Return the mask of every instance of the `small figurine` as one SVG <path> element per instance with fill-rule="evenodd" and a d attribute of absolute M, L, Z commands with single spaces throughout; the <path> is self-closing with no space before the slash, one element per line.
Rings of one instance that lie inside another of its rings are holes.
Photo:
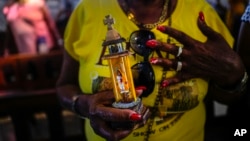
<path fill-rule="evenodd" d="M 104 20 L 104 24 L 107 25 L 108 30 L 106 36 L 106 38 L 102 45 L 106 48 L 107 47 L 109 51 L 109 54 L 102 57 L 104 58 L 101 59 L 105 59 L 108 60 L 109 68 L 110 68 L 111 76 L 113 84 L 113 89 L 115 98 L 115 102 L 113 103 L 113 107 L 123 109 L 131 109 L 137 112 L 142 115 L 143 119 L 140 123 L 141 126 L 141 124 L 145 124 L 145 120 L 149 117 L 149 110 L 144 106 L 143 105 L 140 98 L 136 96 L 131 68 L 130 62 L 129 59 L 130 52 L 124 48 L 125 44 L 126 46 L 125 39 L 120 36 L 119 34 L 112 26 L 114 23 L 114 19 L 109 15 L 107 15 Z M 115 128 L 136 128 L 140 125 L 139 124 L 130 122 L 128 123 L 123 123 L 125 124 L 118 122 L 120 123 L 116 123 L 110 124 Z"/>

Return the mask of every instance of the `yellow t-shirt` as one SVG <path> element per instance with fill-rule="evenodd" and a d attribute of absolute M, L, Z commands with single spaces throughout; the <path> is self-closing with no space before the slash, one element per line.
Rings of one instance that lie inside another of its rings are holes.
<path fill-rule="evenodd" d="M 107 65 L 107 61 L 101 59 L 103 55 L 102 53 L 107 54 L 108 50 L 103 47 L 102 44 L 105 39 L 107 31 L 107 27 L 103 22 L 106 15 L 110 15 L 114 18 L 115 22 L 113 26 L 120 34 L 124 38 L 128 41 L 131 33 L 139 29 L 133 22 L 129 20 L 119 6 L 117 0 L 111 0 L 107 1 L 99 0 L 82 0 L 73 13 L 68 24 L 65 34 L 65 48 L 68 53 L 80 63 L 79 74 L 79 80 L 80 86 L 83 92 L 89 94 L 100 91 L 112 89 L 112 85 L 109 77 L 110 77 L 109 67 Z M 156 117 L 154 123 L 149 140 L 153 140 L 158 141 L 162 140 L 181 141 L 202 141 L 204 137 L 205 109 L 203 100 L 207 92 L 208 85 L 207 81 L 199 78 L 192 79 L 179 84 L 169 87 L 163 98 L 163 104 L 160 108 L 167 110 L 167 116 L 162 118 Z M 197 25 L 197 21 L 199 12 L 202 11 L 205 16 L 206 23 L 216 31 L 220 32 L 232 47 L 233 43 L 233 39 L 228 30 L 210 5 L 204 0 L 178 0 L 175 11 L 171 14 L 172 22 L 171 27 L 178 29 L 186 33 L 192 37 L 202 42 L 206 42 L 206 37 L 202 34 Z M 162 68 L 160 67 L 153 66 L 156 84 L 153 92 L 147 97 L 143 98 L 144 105 L 153 106 L 157 93 L 162 74 Z M 133 131 L 124 141 L 143 140 L 146 129 L 146 125 Z M 86 120 L 86 135 L 88 140 L 95 141 L 106 140 L 95 134 L 93 130 L 90 126 L 88 120 Z M 158 40 L 166 41 L 168 36 L 155 29 L 150 30 L 153 32 Z M 136 55 L 136 57 L 130 56 L 131 66 L 142 60 L 142 56 Z M 171 77 L 175 75 L 175 71 L 171 70 L 167 72 L 167 77 Z M 171 43 L 180 44 L 175 39 L 171 38 Z M 161 25 L 168 25 L 168 19 Z M 153 54 L 157 57 L 156 53 Z"/>

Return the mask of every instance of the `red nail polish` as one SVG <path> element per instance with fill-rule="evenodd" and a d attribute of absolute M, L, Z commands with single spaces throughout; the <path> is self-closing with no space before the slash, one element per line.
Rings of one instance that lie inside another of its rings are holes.
<path fill-rule="evenodd" d="M 150 60 L 149 60 L 151 64 L 155 64 L 159 61 L 158 60 L 157 58 L 150 58 Z"/>
<path fill-rule="evenodd" d="M 199 18 L 203 23 L 205 20 L 205 18 L 203 12 L 199 12 Z"/>
<path fill-rule="evenodd" d="M 161 83 L 162 88 L 163 87 L 167 87 L 169 84 L 170 83 L 166 80 L 163 80 Z"/>
<path fill-rule="evenodd" d="M 166 27 L 164 26 L 157 26 L 157 30 L 162 31 L 160 32 L 164 32 L 166 29 Z"/>
<path fill-rule="evenodd" d="M 134 89 L 139 90 L 145 90 L 148 89 L 144 86 L 138 86 Z"/>
<path fill-rule="evenodd" d="M 132 121 L 137 121 L 141 120 L 141 115 L 136 113 L 134 113 L 130 115 L 129 119 Z"/>
<path fill-rule="evenodd" d="M 149 40 L 146 42 L 146 46 L 150 47 L 151 48 L 155 48 L 157 45 L 157 41 L 155 40 Z"/>

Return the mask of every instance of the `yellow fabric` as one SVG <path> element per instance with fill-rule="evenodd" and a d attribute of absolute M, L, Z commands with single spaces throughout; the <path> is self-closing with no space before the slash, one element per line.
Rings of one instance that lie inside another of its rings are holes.
<path fill-rule="evenodd" d="M 134 31 L 138 30 L 138 28 L 134 23 L 130 21 L 120 8 L 116 0 L 102 1 L 104 0 L 83 0 L 74 11 L 68 24 L 65 34 L 65 48 L 71 56 L 80 62 L 79 79 L 81 88 L 84 93 L 89 94 L 104 90 L 111 89 L 110 74 L 109 69 L 105 60 L 101 60 L 101 53 L 103 49 L 102 44 L 106 36 L 107 28 L 103 23 L 105 16 L 110 14 L 115 20 L 114 28 L 128 41 L 130 34 Z M 203 100 L 207 92 L 207 81 L 198 78 L 179 84 L 182 86 L 190 86 L 193 90 L 192 92 L 197 98 L 198 105 L 193 108 L 188 109 L 183 113 L 179 110 L 173 110 L 168 113 L 171 115 L 164 118 L 160 118 L 156 117 L 152 133 L 149 140 L 152 141 L 168 140 L 175 141 L 202 141 L 204 137 L 205 107 L 204 106 Z M 233 46 L 233 39 L 228 30 L 210 5 L 204 0 L 178 0 L 177 6 L 171 17 L 172 17 L 172 27 L 176 28 L 186 33 L 192 37 L 202 42 L 206 42 L 206 37 L 202 34 L 197 25 L 197 21 L 199 12 L 202 11 L 205 16 L 206 23 L 216 31 L 220 32 L 226 39 L 231 46 Z M 159 83 L 161 78 L 162 72 L 160 67 L 153 67 L 156 75 L 156 85 L 152 94 L 145 98 L 143 98 L 143 102 L 145 105 L 152 106 L 156 98 Z M 143 135 L 147 128 L 143 127 L 138 129 L 137 129 L 127 137 L 124 141 L 143 140 Z M 86 126 L 86 133 L 88 140 L 93 141 L 105 140 L 94 133 L 87 119 Z M 167 41 L 168 36 L 155 29 L 152 29 L 158 40 Z M 130 60 L 132 65 L 143 59 L 137 55 L 136 57 L 130 56 Z M 175 75 L 176 71 L 167 71 L 167 78 Z M 168 109 L 171 105 L 166 98 L 164 103 Z M 171 37 L 171 43 L 180 44 L 172 38 Z M 168 25 L 168 20 L 163 23 L 163 25 Z M 171 87 L 174 89 L 178 88 L 178 85 Z M 104 53 L 109 53 L 106 49 Z"/>

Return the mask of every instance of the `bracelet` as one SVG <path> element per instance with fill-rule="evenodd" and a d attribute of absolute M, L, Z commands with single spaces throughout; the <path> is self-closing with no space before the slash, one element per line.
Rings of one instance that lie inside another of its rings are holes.
<path fill-rule="evenodd" d="M 82 116 L 78 110 L 77 109 L 77 105 L 76 107 L 77 102 L 79 99 L 79 95 L 76 95 L 72 97 L 72 100 L 71 109 L 79 118 L 84 119 L 87 117 Z"/>
<path fill-rule="evenodd" d="M 243 92 L 246 88 L 246 84 L 248 80 L 248 75 L 246 71 L 244 74 L 244 76 L 241 81 L 237 86 L 232 89 L 228 90 L 230 89 L 226 89 L 221 87 L 214 83 L 213 82 L 214 87 L 223 92 L 230 93 L 232 94 L 233 93 Z"/>

